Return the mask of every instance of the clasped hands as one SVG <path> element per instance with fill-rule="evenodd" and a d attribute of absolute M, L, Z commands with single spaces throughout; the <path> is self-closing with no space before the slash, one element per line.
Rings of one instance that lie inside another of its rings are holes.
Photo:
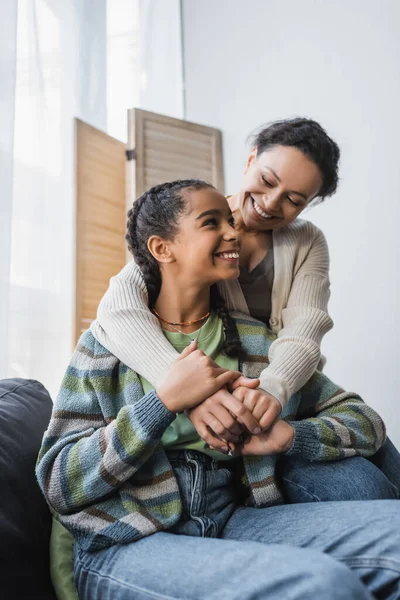
<path fill-rule="evenodd" d="M 243 455 L 268 455 L 277 454 L 287 451 L 293 443 L 294 433 L 292 426 L 279 418 L 281 406 L 276 398 L 259 388 L 260 380 L 244 377 L 240 372 L 223 369 L 197 348 L 196 341 L 185 349 L 169 370 L 167 381 L 157 391 L 160 398 L 172 412 L 184 412 L 190 419 L 202 439 L 213 449 L 225 453 L 232 452 Z"/>
<path fill-rule="evenodd" d="M 224 389 L 221 389 L 194 408 L 185 411 L 202 439 L 208 444 L 211 449 L 218 450 L 224 453 L 232 452 L 239 455 L 266 455 L 279 454 L 288 450 L 292 445 L 294 434 L 292 426 L 279 418 L 281 406 L 277 399 L 259 388 L 260 379 L 250 379 L 241 375 Z"/>

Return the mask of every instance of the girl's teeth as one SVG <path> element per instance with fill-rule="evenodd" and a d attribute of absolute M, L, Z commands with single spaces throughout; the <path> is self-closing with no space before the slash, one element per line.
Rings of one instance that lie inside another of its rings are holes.
<path fill-rule="evenodd" d="M 223 253 L 218 256 L 220 256 L 224 258 L 239 258 L 239 254 L 236 252 L 232 252 L 234 253 Z"/>
<path fill-rule="evenodd" d="M 272 218 L 271 215 L 269 215 L 263 211 L 259 205 L 258 205 L 254 199 L 253 200 L 253 205 L 257 213 L 261 216 L 266 219 Z"/>

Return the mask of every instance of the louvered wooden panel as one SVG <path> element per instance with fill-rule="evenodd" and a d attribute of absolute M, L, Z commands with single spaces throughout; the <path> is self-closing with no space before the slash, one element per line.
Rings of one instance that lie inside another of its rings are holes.
<path fill-rule="evenodd" d="M 135 167 L 130 169 L 130 197 L 132 201 L 146 190 L 156 184 L 175 179 L 197 178 L 207 180 L 223 193 L 224 187 L 221 132 L 217 129 L 137 109 L 129 110 L 128 147 L 135 150 Z"/>
<path fill-rule="evenodd" d="M 89 326 L 92 320 L 96 317 L 97 307 L 108 286 L 110 277 L 118 273 L 125 264 L 126 260 L 124 237 L 125 233 L 126 211 L 125 144 L 88 125 L 76 118 L 76 303 L 75 342 Z"/>

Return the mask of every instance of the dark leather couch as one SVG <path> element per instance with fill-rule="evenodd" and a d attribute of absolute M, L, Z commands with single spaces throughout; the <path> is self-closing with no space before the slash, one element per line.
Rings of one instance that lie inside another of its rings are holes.
<path fill-rule="evenodd" d="M 50 418 L 52 407 L 52 401 L 46 389 L 38 381 L 19 379 L 0 380 L 0 595 L 3 600 L 56 600 L 49 576 L 49 541 L 51 526 L 51 515 L 35 479 L 34 469 L 42 438 Z"/>

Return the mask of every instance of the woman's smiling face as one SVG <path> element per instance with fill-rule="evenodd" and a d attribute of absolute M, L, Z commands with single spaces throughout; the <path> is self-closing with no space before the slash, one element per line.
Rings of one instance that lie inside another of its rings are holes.
<path fill-rule="evenodd" d="M 252 152 L 248 159 L 243 180 L 239 206 L 244 224 L 247 229 L 258 231 L 277 229 L 290 223 L 306 208 L 312 199 L 316 197 L 323 183 L 321 172 L 316 164 L 302 152 L 295 147 L 287 146 L 274 146 L 257 156 L 256 147 Z"/>

